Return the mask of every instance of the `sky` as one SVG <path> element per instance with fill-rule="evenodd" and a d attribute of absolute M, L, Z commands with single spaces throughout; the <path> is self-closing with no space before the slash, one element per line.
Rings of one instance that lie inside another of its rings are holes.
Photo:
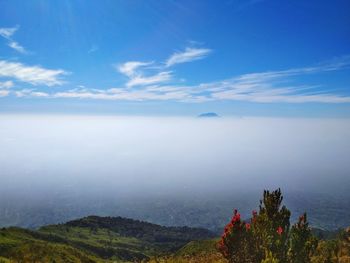
<path fill-rule="evenodd" d="M 350 18 L 348 14 L 350 2 L 345 0 L 278 1 L 274 0 L 182 1 L 152 1 L 64 0 L 8 1 L 0 0 L 0 113 L 42 113 L 152 115 L 189 115 L 194 116 L 203 112 L 216 112 L 220 115 L 293 117 L 350 117 Z"/>

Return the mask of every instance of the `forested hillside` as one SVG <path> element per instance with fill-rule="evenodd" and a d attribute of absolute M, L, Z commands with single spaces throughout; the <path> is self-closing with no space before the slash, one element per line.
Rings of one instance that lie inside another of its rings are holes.
<path fill-rule="evenodd" d="M 214 237 L 213 233 L 205 229 L 182 227 L 165 227 L 135 220 L 118 217 L 114 218 L 110 217 L 103 217 L 91 216 L 63 224 L 46 226 L 34 231 L 14 227 L 8 228 L 4 228 L 0 230 L 0 255 L 15 262 L 100 262 L 117 261 L 124 262 L 145 260 L 153 256 L 174 252 L 190 241 L 195 240 L 207 239 Z"/>

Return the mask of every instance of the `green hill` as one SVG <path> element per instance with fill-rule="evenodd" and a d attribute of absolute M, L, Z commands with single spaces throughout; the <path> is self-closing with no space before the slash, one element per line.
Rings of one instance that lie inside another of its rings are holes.
<path fill-rule="evenodd" d="M 156 255 L 162 255 L 174 252 L 192 240 L 200 240 L 210 238 L 215 235 L 207 230 L 198 228 L 178 227 L 165 227 L 135 220 L 118 217 L 103 217 L 91 216 L 84 218 L 68 222 L 64 224 L 46 226 L 34 231 L 18 228 L 4 228 L 0 230 L 0 255 L 5 259 L 10 259 L 14 262 L 107 262 L 111 261 L 116 262 L 131 262 L 145 260 Z"/>

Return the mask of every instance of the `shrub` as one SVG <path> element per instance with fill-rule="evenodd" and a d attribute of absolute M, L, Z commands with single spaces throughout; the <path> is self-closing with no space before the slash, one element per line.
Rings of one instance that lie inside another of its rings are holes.
<path fill-rule="evenodd" d="M 290 228 L 290 211 L 284 206 L 282 206 L 283 197 L 280 189 L 271 192 L 269 191 L 264 191 L 263 198 L 260 202 L 259 213 L 253 211 L 252 216 L 249 222 L 243 222 L 237 210 L 235 210 L 232 219 L 226 227 L 217 248 L 229 262 L 236 263 L 279 263 L 285 262 L 296 263 L 309 263 L 311 256 L 317 246 L 317 240 L 312 236 L 307 221 L 306 213 L 299 218 L 299 222 Z"/>

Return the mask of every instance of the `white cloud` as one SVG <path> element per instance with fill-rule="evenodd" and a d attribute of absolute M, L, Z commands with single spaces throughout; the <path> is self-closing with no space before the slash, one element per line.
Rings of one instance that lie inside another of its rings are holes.
<path fill-rule="evenodd" d="M 350 97 L 346 96 L 342 96 L 331 94 L 295 94 L 296 89 L 288 89 L 284 88 L 274 92 L 270 90 L 254 90 L 243 92 L 238 92 L 234 90 L 228 90 L 220 92 L 214 93 L 211 96 L 213 100 L 228 100 L 243 101 L 265 103 L 305 103 L 309 102 L 328 103 L 350 103 Z"/>
<path fill-rule="evenodd" d="M 25 54 L 27 53 L 26 49 L 18 43 L 14 41 L 12 41 L 8 43 L 8 46 L 17 51 L 20 53 Z"/>
<path fill-rule="evenodd" d="M 318 86 L 290 84 L 296 76 L 310 74 L 317 74 L 328 71 L 340 70 L 346 68 L 350 63 L 349 59 L 345 57 L 343 59 L 334 62 L 312 67 L 297 68 L 279 71 L 271 71 L 245 74 L 234 77 L 230 79 L 191 86 L 162 85 L 158 85 L 159 79 L 156 79 L 153 84 L 152 77 L 150 79 L 139 77 L 135 77 L 135 68 L 144 65 L 136 63 L 128 65 L 126 72 L 136 80 L 135 85 L 146 85 L 136 90 L 131 90 L 127 88 L 123 88 L 104 90 L 74 90 L 64 93 L 55 94 L 56 97 L 85 98 L 95 99 L 116 100 L 172 100 L 186 102 L 198 102 L 228 100 L 237 101 L 243 101 L 263 103 L 304 103 L 308 102 L 329 103 L 350 103 L 350 96 L 343 96 L 329 92 L 324 92 Z"/>
<path fill-rule="evenodd" d="M 207 56 L 211 51 L 211 49 L 203 48 L 192 48 L 188 47 L 182 52 L 177 52 L 172 55 L 167 59 L 166 63 L 165 63 L 167 68 L 176 64 L 188 62 L 201 59 Z"/>
<path fill-rule="evenodd" d="M 171 71 L 164 71 L 166 72 L 161 72 L 155 75 L 145 77 L 143 76 L 136 76 L 131 78 L 126 84 L 127 87 L 140 86 L 144 86 L 149 85 L 166 82 L 170 80 L 172 78 Z"/>
<path fill-rule="evenodd" d="M 17 27 L 7 28 L 0 28 L 0 36 L 1 36 L 8 40 L 8 46 L 13 49 L 20 53 L 24 54 L 28 53 L 26 49 L 21 45 L 18 42 L 14 41 L 12 37 L 19 28 L 19 26 L 15 26 Z"/>
<path fill-rule="evenodd" d="M 118 66 L 117 67 L 118 71 L 123 74 L 129 77 L 130 78 L 136 75 L 140 75 L 140 73 L 137 73 L 137 69 L 153 64 L 153 62 L 146 62 L 134 61 L 130 61 L 128 62 L 127 62 Z"/>
<path fill-rule="evenodd" d="M 14 83 L 11 81 L 6 81 L 4 82 L 0 82 L 0 89 L 5 88 L 3 89 L 8 89 L 14 86 Z"/>
<path fill-rule="evenodd" d="M 350 103 L 350 97 L 330 93 L 322 92 L 319 86 L 303 85 L 294 84 L 296 85 L 286 84 L 293 81 L 295 76 L 320 73 L 328 71 L 334 71 L 343 69 L 350 64 L 349 57 L 345 57 L 341 60 L 313 67 L 308 67 L 291 69 L 280 71 L 274 71 L 246 74 L 235 77 L 231 79 L 219 82 L 216 82 L 204 85 L 206 89 L 210 91 L 211 95 L 209 96 L 214 100 L 228 100 L 247 101 L 265 103 L 302 103 L 309 102 L 332 103 Z"/>
<path fill-rule="evenodd" d="M 64 83 L 61 79 L 62 75 L 69 74 L 65 71 L 60 69 L 55 70 L 49 69 L 44 68 L 40 66 L 28 66 L 18 62 L 11 62 L 3 60 L 0 60 L 0 77 L 14 78 L 15 79 L 22 82 L 29 83 L 33 85 L 41 85 L 50 86 L 61 85 Z"/>
<path fill-rule="evenodd" d="M 32 93 L 31 91 L 31 96 L 36 97 L 49 97 L 49 94 L 45 92 L 41 92 L 33 91 Z"/>
<path fill-rule="evenodd" d="M 165 92 L 163 93 L 151 92 L 145 89 L 143 90 L 138 90 L 122 89 L 112 88 L 114 89 L 102 90 L 72 90 L 64 92 L 59 92 L 51 95 L 54 98 L 70 98 L 89 99 L 112 100 L 142 101 L 147 100 L 184 100 L 188 98 L 188 94 L 186 92 L 180 91 Z"/>
<path fill-rule="evenodd" d="M 328 72 L 347 69 L 350 64 L 350 57 L 344 57 L 337 60 L 311 67 L 294 68 L 285 70 L 250 73 L 236 76 L 232 78 L 213 82 L 203 83 L 195 85 L 178 85 L 173 80 L 172 71 L 164 71 L 164 67 L 156 67 L 153 62 L 130 61 L 116 67 L 118 71 L 128 77 L 128 81 L 121 88 L 103 89 L 91 89 L 83 87 L 66 91 L 49 93 L 40 93 L 40 91 L 26 90 L 19 92 L 16 96 L 26 96 L 56 98 L 68 98 L 135 101 L 154 100 L 170 100 L 184 102 L 197 103 L 209 101 L 244 101 L 262 103 L 304 103 L 308 102 L 327 103 L 350 103 L 350 95 L 341 95 L 334 91 L 325 91 L 323 86 L 301 83 L 298 76 Z M 66 73 L 61 70 L 48 70 L 37 67 L 28 67 L 18 63 L 0 61 L 0 76 L 11 77 L 34 84 L 58 85 L 62 83 L 59 77 Z M 42 69 L 42 74 L 36 73 Z M 136 86 L 136 89 L 129 89 Z"/>
<path fill-rule="evenodd" d="M 163 64 L 156 65 L 153 61 L 149 62 L 135 61 L 129 61 L 119 65 L 115 67 L 119 72 L 128 77 L 129 79 L 125 85 L 127 87 L 142 86 L 146 86 L 168 82 L 173 79 L 172 72 L 165 69 L 179 63 L 183 63 L 192 61 L 200 59 L 205 57 L 212 50 L 203 48 L 191 48 L 187 47 L 183 52 L 176 53 L 170 56 L 170 58 L 166 61 L 165 65 Z"/>
<path fill-rule="evenodd" d="M 149 70 L 149 67 L 155 63 L 151 62 L 129 61 L 121 65 L 117 66 L 117 70 L 121 73 L 128 77 L 129 79 L 126 84 L 126 87 L 143 86 L 149 85 L 166 82 L 171 80 L 172 76 L 171 71 L 162 71 L 155 74 L 149 75 L 145 75 L 145 69 Z M 158 67 L 154 67 L 151 69 L 159 69 Z"/>
<path fill-rule="evenodd" d="M 12 35 L 17 31 L 19 27 L 17 25 L 16 27 L 8 28 L 0 28 L 0 36 L 1 36 L 7 39 L 11 39 Z"/>

